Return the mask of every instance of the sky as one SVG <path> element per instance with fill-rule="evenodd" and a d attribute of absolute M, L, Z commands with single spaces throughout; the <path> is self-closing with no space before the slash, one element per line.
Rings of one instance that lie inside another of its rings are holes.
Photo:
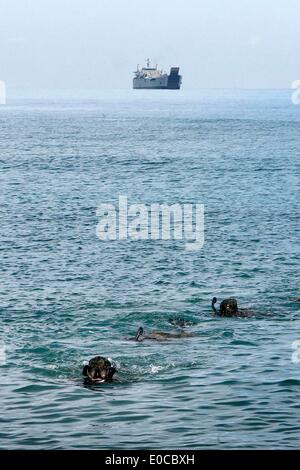
<path fill-rule="evenodd" d="M 137 63 L 142 65 L 148 57 L 166 71 L 173 65 L 180 65 L 184 89 L 223 88 L 289 88 L 293 80 L 300 79 L 300 0 L 45 0 L 0 0 L 0 79 L 5 80 L 8 88 L 20 90 L 51 89 L 80 89 L 84 90 L 131 89 L 132 79 Z"/>

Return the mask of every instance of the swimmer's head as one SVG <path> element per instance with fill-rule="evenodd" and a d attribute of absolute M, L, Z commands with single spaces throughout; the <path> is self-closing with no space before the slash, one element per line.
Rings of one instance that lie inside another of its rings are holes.
<path fill-rule="evenodd" d="M 235 298 L 230 298 L 222 301 L 220 305 L 220 315 L 223 316 L 228 317 L 236 315 L 238 311 L 238 307 L 237 302 Z"/>
<path fill-rule="evenodd" d="M 116 366 L 108 359 L 100 356 L 96 356 L 90 360 L 88 365 L 84 366 L 82 373 L 85 377 L 85 382 L 92 384 L 98 384 L 110 381 L 116 371 Z"/>

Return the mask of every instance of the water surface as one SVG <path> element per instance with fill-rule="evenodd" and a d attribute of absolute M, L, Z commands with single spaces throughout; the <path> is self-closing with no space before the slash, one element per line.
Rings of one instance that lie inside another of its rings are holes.
<path fill-rule="evenodd" d="M 214 91 L 204 92 L 134 91 L 100 96 L 96 100 L 74 101 L 14 101 L 0 109 L 0 248 L 1 270 L 0 295 L 1 343 L 7 350 L 1 361 L 1 448 L 16 449 L 135 449 L 150 448 L 159 449 L 298 448 L 300 443 L 300 365 L 292 362 L 292 343 L 300 338 L 299 304 L 290 301 L 290 297 L 299 297 L 299 221 L 298 216 L 300 136 L 300 108 L 291 104 L 290 91 Z M 117 203 L 118 195 L 127 195 L 130 203 L 205 203 L 205 246 L 200 252 L 186 252 L 182 241 L 132 241 L 100 242 L 96 236 L 96 207 L 103 202 Z M 96 354 L 112 357 L 119 366 L 119 382 L 93 389 L 83 387 L 81 372 L 84 362 Z M 193 324 L 188 328 L 196 337 L 160 343 L 126 341 L 141 324 L 147 330 L 175 331 L 168 318 L 182 315 Z M 234 295 L 241 305 L 257 310 L 257 319 L 220 319 L 211 317 L 210 301 L 215 294 L 220 299 Z"/>

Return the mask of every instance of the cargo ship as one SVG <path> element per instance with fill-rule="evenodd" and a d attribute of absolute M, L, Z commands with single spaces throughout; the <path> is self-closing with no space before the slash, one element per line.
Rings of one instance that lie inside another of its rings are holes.
<path fill-rule="evenodd" d="M 135 75 L 133 79 L 133 89 L 166 89 L 179 90 L 181 86 L 182 81 L 182 77 L 179 73 L 179 67 L 171 67 L 169 74 L 163 71 L 164 70 L 159 70 L 157 64 L 155 67 L 151 66 L 149 58 L 148 58 L 146 67 L 139 68 L 138 64 L 137 69 L 134 73 Z"/>

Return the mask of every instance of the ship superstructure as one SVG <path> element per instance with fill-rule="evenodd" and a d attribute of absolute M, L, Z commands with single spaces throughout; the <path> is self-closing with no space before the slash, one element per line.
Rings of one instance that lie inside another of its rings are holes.
<path fill-rule="evenodd" d="M 137 69 L 134 73 L 135 75 L 133 79 L 133 89 L 180 89 L 182 78 L 179 74 L 179 67 L 171 67 L 169 75 L 162 70 L 159 70 L 157 64 L 155 67 L 151 66 L 149 58 L 148 58 L 146 67 L 142 67 L 141 70 L 138 64 Z"/>

